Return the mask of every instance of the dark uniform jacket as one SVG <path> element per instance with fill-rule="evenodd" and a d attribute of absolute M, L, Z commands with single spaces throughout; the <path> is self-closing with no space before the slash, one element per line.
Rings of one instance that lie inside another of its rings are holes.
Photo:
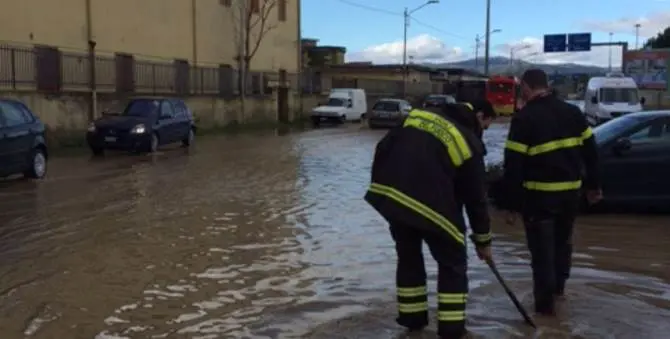
<path fill-rule="evenodd" d="M 490 225 L 484 187 L 484 164 L 480 144 L 474 133 L 450 119 L 437 108 L 429 110 L 413 110 L 402 127 L 391 130 L 377 145 L 372 168 L 371 184 L 365 198 L 388 222 L 398 222 L 425 230 L 436 232 L 447 232 L 457 245 L 465 245 L 466 224 L 462 212 L 463 205 L 465 205 L 473 233 L 472 239 L 476 244 L 485 245 L 491 242 Z"/>
<path fill-rule="evenodd" d="M 500 207 L 507 210 L 520 212 L 532 205 L 542 207 L 537 204 L 552 204 L 552 197 L 559 197 L 562 192 L 574 193 L 583 187 L 587 189 L 596 189 L 600 187 L 598 172 L 597 148 L 592 132 L 579 108 L 563 101 L 553 95 L 544 95 L 532 99 L 513 117 L 505 149 L 504 177 L 505 199 L 497 202 Z"/>

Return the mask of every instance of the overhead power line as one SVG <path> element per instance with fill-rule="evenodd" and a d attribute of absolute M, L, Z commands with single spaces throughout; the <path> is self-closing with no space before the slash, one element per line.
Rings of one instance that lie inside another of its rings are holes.
<path fill-rule="evenodd" d="M 352 1 L 346 0 L 337 0 L 337 1 L 350 6 L 359 8 L 379 13 L 396 16 L 402 16 L 402 12 L 396 12 L 380 8 L 370 6 L 357 3 Z"/>

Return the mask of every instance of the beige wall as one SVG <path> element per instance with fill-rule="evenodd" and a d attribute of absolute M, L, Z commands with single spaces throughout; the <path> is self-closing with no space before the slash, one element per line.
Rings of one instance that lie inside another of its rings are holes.
<path fill-rule="evenodd" d="M 232 16 L 236 9 L 223 6 L 219 0 L 91 0 L 91 10 L 92 34 L 99 51 L 129 53 L 169 59 L 178 58 L 205 64 L 233 63 L 236 52 L 235 26 L 239 15 Z M 22 0 L 18 1 L 5 1 L 0 12 L 0 41 L 50 45 L 83 50 L 87 48 L 86 0 Z M 262 38 L 260 48 L 251 63 L 252 69 L 267 70 L 285 69 L 290 72 L 298 72 L 298 28 L 299 0 L 288 0 L 287 20 L 279 23 L 276 6 L 269 15 L 271 25 L 277 26 Z M 257 34 L 251 34 L 253 42 Z"/>

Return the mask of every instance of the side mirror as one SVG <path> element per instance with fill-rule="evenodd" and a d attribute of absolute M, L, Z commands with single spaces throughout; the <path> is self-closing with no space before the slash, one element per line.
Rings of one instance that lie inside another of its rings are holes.
<path fill-rule="evenodd" d="M 632 147 L 632 143 L 630 139 L 626 138 L 619 138 L 615 143 L 613 147 L 613 150 L 615 154 L 620 155 L 627 151 L 629 151 Z"/>
<path fill-rule="evenodd" d="M 646 99 L 645 97 L 641 97 L 640 100 L 640 104 L 643 105 L 646 103 Z"/>
<path fill-rule="evenodd" d="M 592 96 L 594 97 L 591 97 L 591 103 L 596 104 L 598 103 L 598 100 L 596 96 Z"/>
<path fill-rule="evenodd" d="M 353 104 L 351 100 L 349 100 L 347 106 L 348 108 L 352 108 L 353 106 Z"/>

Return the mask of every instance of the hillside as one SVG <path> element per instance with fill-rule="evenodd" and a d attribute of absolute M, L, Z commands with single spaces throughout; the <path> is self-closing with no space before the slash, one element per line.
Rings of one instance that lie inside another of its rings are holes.
<path fill-rule="evenodd" d="M 550 64 L 532 63 L 523 61 L 515 60 L 514 65 L 514 71 L 519 72 L 525 69 L 532 68 L 539 68 L 550 74 L 603 74 L 607 72 L 607 69 L 602 67 L 574 64 Z M 457 62 L 436 64 L 425 64 L 426 66 L 437 67 L 449 67 L 471 69 L 478 69 L 478 71 L 483 72 L 483 68 L 484 62 L 483 58 L 479 58 L 477 63 L 474 58 Z M 509 73 L 512 69 L 509 58 L 497 56 L 489 59 L 490 73 L 496 74 L 505 73 Z"/>

